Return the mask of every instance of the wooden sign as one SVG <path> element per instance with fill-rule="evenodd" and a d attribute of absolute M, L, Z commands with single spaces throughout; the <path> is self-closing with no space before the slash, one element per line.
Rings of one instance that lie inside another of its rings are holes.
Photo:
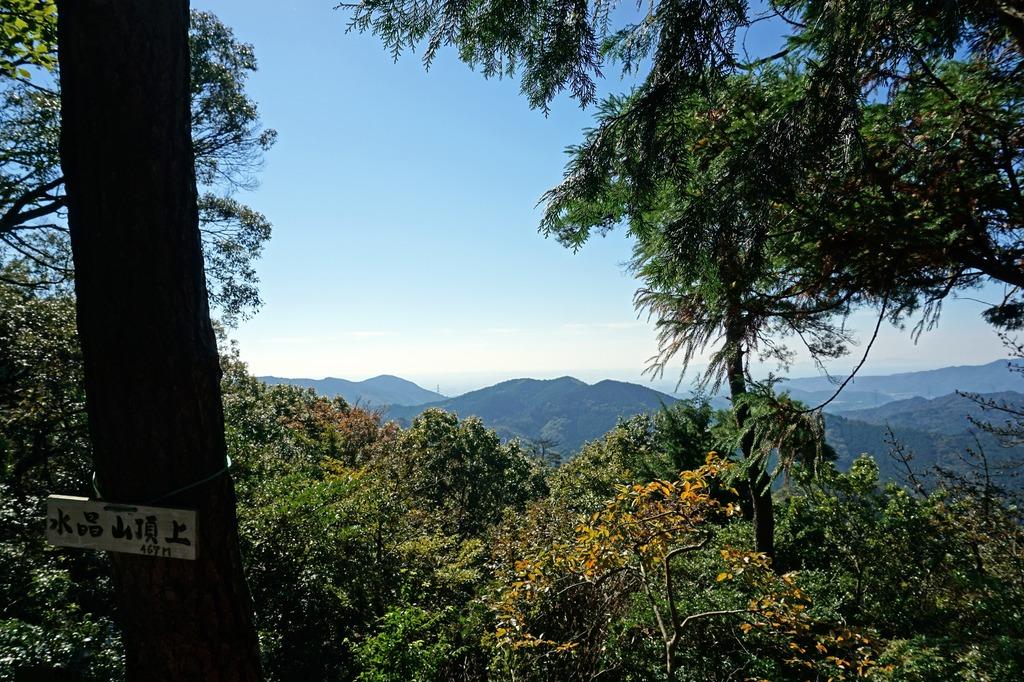
<path fill-rule="evenodd" d="M 48 542 L 53 545 L 139 554 L 158 557 L 194 560 L 196 555 L 196 511 L 117 504 L 83 497 L 52 495 L 47 498 L 47 518 L 46 537 Z"/>

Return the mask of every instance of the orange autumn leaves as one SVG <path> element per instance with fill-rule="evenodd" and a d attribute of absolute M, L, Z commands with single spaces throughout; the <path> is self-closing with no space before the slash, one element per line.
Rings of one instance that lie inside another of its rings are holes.
<path fill-rule="evenodd" d="M 500 593 L 494 605 L 497 613 L 496 640 L 510 650 L 537 650 L 537 654 L 572 655 L 580 644 L 578 638 L 533 631 L 534 614 L 545 600 L 557 600 L 579 589 L 602 593 L 605 603 L 613 603 L 631 595 L 643 595 L 650 607 L 653 630 L 660 633 L 670 654 L 695 621 L 705 619 L 733 619 L 742 637 L 762 636 L 777 640 L 786 665 L 832 679 L 866 677 L 877 661 L 873 642 L 860 633 L 819 623 L 810 614 L 811 600 L 798 585 L 796 574 L 777 575 L 766 555 L 725 546 L 718 550 L 723 569 L 701 589 L 720 591 L 734 603 L 721 608 L 683 613 L 679 589 L 693 589 L 692 583 L 682 584 L 675 559 L 707 548 L 725 522 L 741 513 L 733 491 L 721 482 L 729 463 L 712 451 L 701 468 L 682 472 L 675 481 L 660 480 L 621 486 L 615 497 L 577 526 L 571 538 L 540 547 L 514 561 L 514 578 Z"/>

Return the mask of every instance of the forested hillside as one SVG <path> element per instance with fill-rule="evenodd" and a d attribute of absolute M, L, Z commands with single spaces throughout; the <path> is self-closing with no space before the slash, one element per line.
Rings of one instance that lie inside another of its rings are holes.
<path fill-rule="evenodd" d="M 1013 547 L 1024 541 L 1016 509 L 976 477 L 940 480 L 935 493 L 879 484 L 876 461 L 859 457 L 844 474 L 819 461 L 816 474 L 795 465 L 777 511 L 777 555 L 773 562 L 749 550 L 753 532 L 737 490 L 736 465 L 711 452 L 726 445 L 728 424 L 701 403 L 677 402 L 666 411 L 624 420 L 558 469 L 471 419 L 428 408 L 405 429 L 349 404 L 289 385 L 266 386 L 229 354 L 222 358 L 226 437 L 239 496 L 240 535 L 266 675 L 273 680 L 581 680 L 600 676 L 634 680 L 665 680 L 665 637 L 656 623 L 678 613 L 678 625 L 668 625 L 676 680 L 722 679 L 720 671 L 741 669 L 763 679 L 953 679 L 966 674 L 1011 681 L 1022 673 L 1024 587 Z M 124 676 L 123 637 L 112 602 L 113 585 L 102 553 L 49 548 L 42 539 L 43 498 L 50 490 L 89 495 L 91 487 L 73 309 L 69 297 L 40 298 L 0 286 L 0 392 L 4 462 L 0 599 L 0 677 L 10 679 L 17 669 L 62 670 L 80 680 L 107 682 Z M 672 583 L 656 572 L 668 568 Z"/>
<path fill-rule="evenodd" d="M 512 380 L 445 400 L 412 407 L 391 407 L 383 414 L 387 418 L 407 426 L 416 415 L 429 408 L 438 408 L 463 417 L 475 416 L 505 439 L 517 438 L 530 443 L 543 443 L 546 449 L 568 456 L 577 452 L 584 442 L 598 438 L 610 429 L 619 418 L 654 412 L 675 402 L 675 398 L 636 384 L 607 380 L 590 385 L 569 376 L 551 380 L 520 379 Z"/>
<path fill-rule="evenodd" d="M 1013 390 L 994 393 L 953 393 L 931 399 L 919 397 L 891 402 L 875 408 L 844 411 L 842 416 L 855 420 L 880 425 L 904 426 L 926 431 L 948 434 L 958 434 L 972 427 L 974 422 L 988 420 L 991 416 L 991 410 L 986 410 L 985 405 L 994 401 L 1018 410 L 1024 407 L 1024 394 Z"/>
<path fill-rule="evenodd" d="M 256 269 L 272 223 L 237 197 L 259 201 L 258 177 L 276 137 L 248 90 L 256 52 L 215 15 L 180 0 L 6 0 L 0 7 L 0 680 L 70 682 L 658 682 L 749 681 L 1016 682 L 1024 678 L 1024 405 L 1020 391 L 1024 303 L 1024 15 L 1019 2 L 653 0 L 633 7 L 600 1 L 491 2 L 372 0 L 323 7 L 339 29 L 375 35 L 394 61 L 414 49 L 441 80 L 360 99 L 372 61 L 282 50 L 263 92 L 308 115 L 358 112 L 358 125 L 311 131 L 282 153 L 302 188 L 278 206 L 291 231 L 322 221 L 340 241 L 316 241 L 267 282 L 289 289 L 312 248 L 330 257 L 321 288 L 346 305 L 365 300 L 373 311 L 326 335 L 359 362 L 401 351 L 405 365 L 495 360 L 496 339 L 521 331 L 498 326 L 457 347 L 447 316 L 490 308 L 511 319 L 542 312 L 528 349 L 505 345 L 508 364 L 528 357 L 546 364 L 555 337 L 586 361 L 578 340 L 625 330 L 572 297 L 586 289 L 559 260 L 491 260 L 504 245 L 488 225 L 515 175 L 536 176 L 501 157 L 507 132 L 491 106 L 472 108 L 447 67 L 460 59 L 487 77 L 516 77 L 527 104 L 546 113 L 568 98 L 594 120 L 568 148 L 563 179 L 542 196 L 539 232 L 575 252 L 616 229 L 636 312 L 651 322 L 656 350 L 646 369 L 655 376 L 698 367 L 703 397 L 681 400 L 626 382 L 519 379 L 449 399 L 386 374 L 364 382 L 266 383 L 248 369 L 241 326 L 264 302 Z M 890 330 L 915 340 L 936 330 L 948 303 L 970 296 L 981 308 L 972 330 L 997 335 L 1012 360 L 889 377 L 857 376 Z M 450 147 L 458 125 L 395 131 L 393 114 L 418 122 L 429 96 L 473 110 L 472 151 L 501 160 L 493 183 Z M 414 184 L 429 189 L 375 252 L 374 281 L 366 285 L 332 259 L 396 218 Z M 451 242 L 434 194 L 456 183 L 457 210 L 473 216 Z M 799 357 L 852 372 L 842 380 L 784 381 Z M 392 277 L 415 266 L 416 299 L 403 346 L 392 305 L 412 292 Z M 522 302 L 511 269 L 533 276 L 545 266 L 560 276 Z M 320 194 L 304 184 L 312 173 L 329 174 L 329 161 L 358 171 L 336 182 Z M 316 329 L 277 343 L 304 355 L 281 364 L 319 370 L 306 342 Z M 274 7 L 271 37 L 306 7 Z M 346 68 L 358 75 L 335 100 L 320 99 Z M 404 157 L 430 138 L 429 164 L 410 166 Z M 492 298 L 463 299 L 486 278 L 500 283 Z M 460 257 L 444 274 L 430 261 L 447 250 Z M 303 47 L 325 48 L 313 35 L 310 20 L 301 23 Z M 299 73 L 316 75 L 315 87 L 289 89 Z M 414 229 L 430 238 L 406 249 Z"/>
<path fill-rule="evenodd" d="M 382 410 L 383 418 L 407 427 L 415 416 L 433 407 L 463 417 L 477 417 L 505 441 L 517 439 L 530 448 L 539 449 L 561 462 L 575 456 L 586 442 L 600 438 L 619 421 L 640 414 L 654 414 L 678 401 L 674 397 L 634 384 L 607 380 L 591 385 L 569 377 L 551 380 L 520 379 L 504 382 L 454 398 L 408 406 L 393 405 L 383 409 L 354 389 L 355 403 Z M 1008 391 L 997 393 L 972 394 L 976 399 L 957 393 L 931 399 L 920 397 L 888 402 L 878 407 L 844 410 L 834 415 L 831 405 L 825 416 L 825 442 L 836 450 L 838 469 L 845 471 L 859 454 L 871 454 L 879 462 L 882 481 L 903 481 L 906 473 L 902 465 L 888 455 L 899 444 L 915 455 L 917 466 L 925 472 L 938 465 L 956 471 L 964 471 L 963 453 L 971 449 L 983 448 L 997 469 L 1024 458 L 1024 445 L 1005 446 L 998 437 L 978 427 L 978 422 L 999 421 L 1000 415 L 984 405 L 995 403 L 1018 409 L 1024 404 L 1024 394 Z M 967 387 L 988 383 L 989 365 L 982 368 L 951 368 L 959 376 L 970 375 L 965 379 Z M 286 383 L 314 388 L 319 394 L 331 397 L 332 380 L 315 381 L 294 379 Z M 923 372 L 897 376 L 888 386 L 912 387 Z M 1007 370 L 1005 361 L 998 362 L 1009 379 L 999 384 L 1020 382 L 1019 376 Z M 727 410 L 728 402 L 718 398 L 713 405 Z M 269 385 L 286 382 L 259 377 Z M 802 392 L 796 392 L 806 405 L 811 403 Z M 821 391 L 826 400 L 833 392 Z"/>
<path fill-rule="evenodd" d="M 836 451 L 836 467 L 845 471 L 860 454 L 871 454 L 878 463 L 882 480 L 904 483 L 907 478 L 907 471 L 904 465 L 891 454 L 898 446 L 913 458 L 914 471 L 922 472 L 921 479 L 933 485 L 932 477 L 924 474 L 938 467 L 964 474 L 978 463 L 965 453 L 979 451 L 984 453 L 992 470 L 993 483 L 1018 489 L 1022 484 L 1016 472 L 1019 463 L 1024 456 L 1024 446 L 1017 444 L 1008 446 L 992 434 L 976 429 L 967 429 L 961 424 L 958 429 L 927 430 L 927 424 L 917 428 L 911 423 L 887 425 L 871 423 L 834 415 L 825 415 L 826 442 Z"/>
<path fill-rule="evenodd" d="M 912 397 L 937 398 L 959 391 L 982 393 L 992 393 L 1021 390 L 1021 377 L 1010 370 L 1013 366 L 1020 365 L 1018 361 L 1004 359 L 977 366 L 952 366 L 929 370 L 881 375 L 855 376 L 849 385 L 847 390 L 854 392 L 880 395 L 883 402 Z M 839 382 L 847 377 L 839 376 L 831 379 L 824 377 L 793 378 L 786 381 L 781 385 L 787 389 L 821 392 L 834 391 Z"/>

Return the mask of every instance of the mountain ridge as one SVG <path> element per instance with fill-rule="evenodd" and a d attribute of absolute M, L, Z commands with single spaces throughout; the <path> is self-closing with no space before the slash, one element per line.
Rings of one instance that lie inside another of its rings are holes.
<path fill-rule="evenodd" d="M 361 381 L 353 381 L 329 376 L 323 379 L 287 378 L 272 376 L 261 376 L 257 378 L 269 385 L 286 384 L 310 388 L 327 397 L 341 397 L 351 404 L 357 404 L 380 408 L 392 405 L 413 405 L 445 399 L 440 393 L 427 390 L 408 380 L 389 374 L 383 374 Z"/>
<path fill-rule="evenodd" d="M 262 378 L 270 383 L 291 383 L 308 386 L 329 395 L 323 388 L 347 389 L 344 398 L 380 409 L 384 418 L 406 426 L 425 409 L 440 408 L 464 418 L 475 415 L 504 439 L 516 438 L 545 444 L 547 448 L 568 455 L 578 450 L 584 442 L 602 437 L 618 420 L 673 404 L 678 398 L 641 384 L 607 379 L 590 384 L 568 375 L 552 379 L 515 378 L 452 397 L 445 397 L 393 375 L 381 375 L 358 383 L 329 377 L 323 380 Z M 874 454 L 886 478 L 897 478 L 901 473 L 887 454 L 890 428 L 899 441 L 918 453 L 918 465 L 923 469 L 935 464 L 955 466 L 965 449 L 981 444 L 997 459 L 1021 455 L 1024 448 L 1002 449 L 988 433 L 977 436 L 967 417 L 987 418 L 978 405 L 954 392 L 934 397 L 913 396 L 879 403 L 889 392 L 846 388 L 825 414 L 827 440 L 837 451 L 841 468 L 862 452 Z M 859 378 L 861 382 L 899 392 L 923 386 L 940 386 L 956 377 L 965 389 L 1014 405 L 1024 405 L 1024 392 L 1016 390 L 978 391 L 979 387 L 992 384 L 1024 390 L 1024 376 L 1006 370 L 1011 361 L 998 360 L 991 363 Z M 793 379 L 782 386 L 813 407 L 834 394 L 835 385 L 815 389 L 829 380 L 823 376 Z M 426 397 L 431 399 L 413 404 L 393 400 L 396 390 L 404 400 Z M 392 394 L 366 396 L 367 387 Z M 729 401 L 719 396 L 713 400 L 718 407 Z"/>
<path fill-rule="evenodd" d="M 1021 361 L 1005 358 L 978 365 L 963 365 L 949 366 L 926 370 L 880 375 L 855 376 L 844 391 L 850 390 L 862 393 L 879 393 L 890 397 L 894 400 L 916 396 L 932 398 L 954 393 L 958 390 L 982 393 L 995 393 L 1020 389 L 1024 383 L 1019 373 L 1010 371 L 1011 366 L 1019 366 Z M 807 392 L 834 391 L 845 376 L 828 377 L 827 376 L 787 378 L 779 385 L 783 390 L 794 389 Z"/>
<path fill-rule="evenodd" d="M 676 402 L 677 398 L 641 385 L 607 379 L 590 385 L 570 375 L 548 380 L 525 378 L 512 379 L 455 397 L 420 405 L 390 407 L 384 414 L 384 419 L 392 419 L 402 425 L 408 425 L 414 417 L 426 409 L 440 408 L 463 417 L 476 416 L 505 439 L 518 438 L 530 441 L 542 440 L 557 444 L 553 449 L 567 454 L 578 450 L 584 442 L 601 437 L 621 418 L 626 418 L 645 412 L 651 412 Z"/>
<path fill-rule="evenodd" d="M 918 396 L 892 402 L 873 408 L 846 411 L 841 414 L 846 418 L 872 424 L 910 427 L 931 432 L 947 434 L 961 433 L 972 428 L 969 417 L 983 421 L 988 420 L 999 421 L 1000 415 L 985 411 L 981 405 L 960 393 L 952 393 L 931 399 Z M 985 399 L 1018 407 L 1024 405 L 1024 394 L 1016 391 L 1000 391 L 1002 392 L 978 394 Z"/>

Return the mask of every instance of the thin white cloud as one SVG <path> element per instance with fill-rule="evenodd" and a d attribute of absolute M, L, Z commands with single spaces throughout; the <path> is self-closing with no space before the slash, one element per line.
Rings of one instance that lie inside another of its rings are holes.
<path fill-rule="evenodd" d="M 642 328 L 646 326 L 643 322 L 637 321 L 631 321 L 627 322 L 605 322 L 583 323 L 576 322 L 570 323 L 565 323 L 560 326 L 560 330 L 564 332 L 576 333 L 610 331 L 624 331 Z"/>
<path fill-rule="evenodd" d="M 598 325 L 600 328 L 610 330 L 624 330 L 641 328 L 646 326 L 643 322 L 637 321 L 632 321 L 630 322 L 616 322 L 602 323 Z"/>
<path fill-rule="evenodd" d="M 359 339 L 365 339 L 387 337 L 396 335 L 396 332 L 392 331 L 376 330 L 355 330 L 342 333 L 342 338 Z"/>

